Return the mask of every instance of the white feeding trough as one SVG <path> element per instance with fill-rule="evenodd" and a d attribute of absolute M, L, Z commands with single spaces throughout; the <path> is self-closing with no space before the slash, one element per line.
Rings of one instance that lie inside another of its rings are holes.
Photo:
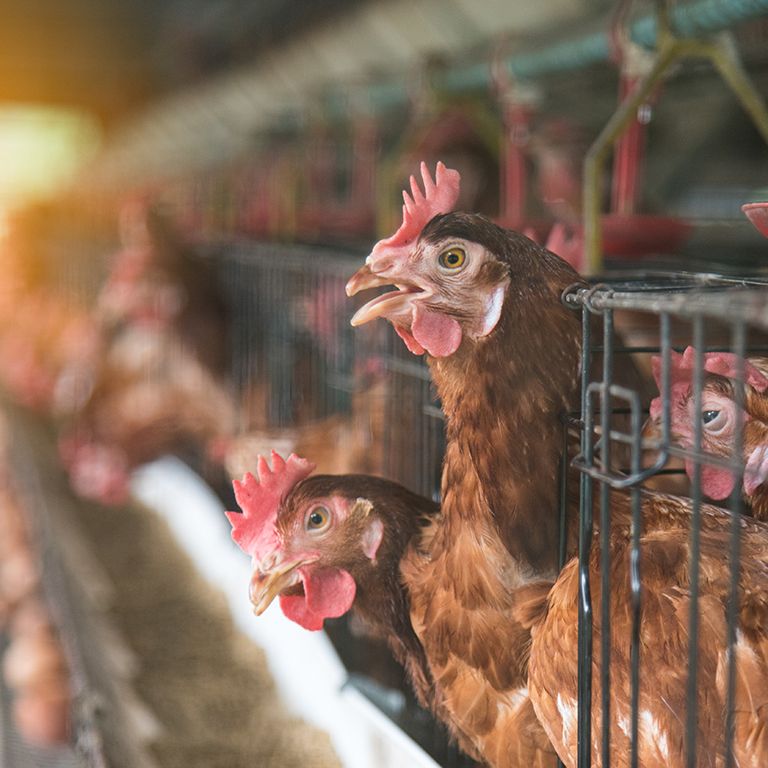
<path fill-rule="evenodd" d="M 354 768 L 364 765 L 373 768 L 438 768 L 438 764 L 358 690 L 348 684 L 348 674 L 326 634 L 306 631 L 284 617 L 275 603 L 260 617 L 254 617 L 248 593 L 251 572 L 249 559 L 232 541 L 221 501 L 195 472 L 175 457 L 166 457 L 137 469 L 132 481 L 132 495 L 165 519 L 179 544 L 207 580 L 224 593 L 236 626 L 263 649 L 280 694 L 291 712 L 329 733 L 343 766 Z"/>

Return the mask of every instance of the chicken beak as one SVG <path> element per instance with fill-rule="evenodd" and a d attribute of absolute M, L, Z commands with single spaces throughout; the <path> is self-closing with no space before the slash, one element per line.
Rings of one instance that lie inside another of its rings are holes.
<path fill-rule="evenodd" d="M 379 317 L 385 316 L 390 319 L 398 315 L 410 314 L 411 303 L 415 296 L 421 295 L 421 291 L 417 293 L 399 289 L 398 290 L 386 293 L 367 303 L 354 314 L 350 321 L 352 326 L 357 327 Z"/>
<path fill-rule="evenodd" d="M 644 442 L 649 442 L 660 441 L 662 437 L 662 427 L 660 419 L 649 416 L 641 427 L 641 436 Z"/>
<path fill-rule="evenodd" d="M 305 558 L 293 562 L 281 563 L 264 573 L 257 569 L 252 575 L 250 585 L 249 594 L 255 615 L 260 616 L 281 592 L 299 583 L 301 579 L 298 569 L 312 560 Z"/>
<path fill-rule="evenodd" d="M 422 299 L 428 297 L 429 293 L 416 285 L 403 281 L 395 282 L 392 276 L 386 277 L 371 270 L 370 266 L 366 264 L 347 281 L 346 290 L 348 296 L 352 296 L 363 290 L 378 287 L 395 285 L 396 290 L 385 293 L 371 300 L 358 310 L 351 319 L 351 325 L 356 327 L 367 323 L 376 318 L 384 316 L 391 320 L 399 316 L 410 318 L 412 300 L 418 297 Z"/>
<path fill-rule="evenodd" d="M 349 279 L 346 285 L 346 293 L 349 298 L 364 290 L 385 285 L 391 285 L 392 283 L 384 278 L 374 273 L 370 268 L 369 264 L 365 264 Z"/>

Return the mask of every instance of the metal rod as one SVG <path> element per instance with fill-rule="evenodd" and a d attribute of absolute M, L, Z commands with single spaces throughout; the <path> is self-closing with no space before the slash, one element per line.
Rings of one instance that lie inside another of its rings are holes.
<path fill-rule="evenodd" d="M 600 489 L 600 552 L 601 574 L 601 703 L 602 710 L 601 757 L 603 766 L 610 766 L 611 682 L 610 669 L 611 657 L 610 573 L 611 569 L 610 527 L 610 487 L 608 483 L 602 483 Z M 604 472 L 611 473 L 611 388 L 613 372 L 613 358 L 611 345 L 613 337 L 613 312 L 605 311 L 603 319 L 603 343 L 605 350 L 603 354 L 603 380 L 601 390 L 601 466 Z"/>
<path fill-rule="evenodd" d="M 650 71 L 638 81 L 633 92 L 626 97 L 606 124 L 586 154 L 584 162 L 583 183 L 583 201 L 584 245 L 586 274 L 596 274 L 602 268 L 602 231 L 600 222 L 604 167 L 616 141 L 635 118 L 639 107 L 646 102 L 662 79 L 672 63 L 684 55 L 679 43 L 673 42 L 663 46 L 659 51 Z"/>
<path fill-rule="evenodd" d="M 696 768 L 697 762 L 696 750 L 698 718 L 698 700 L 699 610 L 699 585 L 701 507 L 702 501 L 701 476 L 701 462 L 694 462 L 691 479 L 692 483 L 692 512 L 690 538 L 690 583 L 689 644 L 688 675 L 686 695 L 686 717 L 685 728 L 686 764 L 687 768 Z M 704 333 L 702 317 L 695 317 L 693 328 L 693 345 L 695 350 L 693 380 L 694 450 L 700 453 L 702 440 L 702 422 L 700 417 L 702 398 Z"/>
<path fill-rule="evenodd" d="M 730 565 L 730 588 L 726 614 L 727 626 L 727 667 L 725 729 L 725 768 L 732 768 L 735 764 L 733 750 L 734 730 L 736 670 L 736 628 L 739 610 L 738 590 L 740 574 L 741 552 L 741 533 L 743 465 L 734 474 L 734 486 L 730 498 L 731 524 L 729 553 Z M 732 332 L 733 351 L 736 356 L 736 371 L 734 391 L 735 414 L 733 450 L 740 462 L 743 462 L 744 448 L 744 379 L 746 335 L 743 322 L 735 322 Z"/>
<path fill-rule="evenodd" d="M 562 452 L 559 471 L 560 477 L 559 522 L 558 565 L 558 572 L 562 569 L 565 563 L 567 554 L 567 534 L 568 528 L 567 523 L 568 513 L 568 475 L 569 465 L 568 450 L 569 424 L 568 418 L 563 418 L 562 423 Z"/>
<path fill-rule="evenodd" d="M 586 274 L 595 274 L 602 269 L 602 238 L 601 205 L 604 164 L 611 150 L 637 119 L 637 111 L 648 98 L 673 64 L 682 59 L 699 57 L 710 60 L 742 104 L 764 138 L 768 141 L 768 110 L 763 99 L 752 85 L 739 60 L 735 47 L 729 39 L 722 38 L 711 43 L 691 36 L 687 38 L 676 37 L 671 25 L 670 8 L 664 0 L 657 1 L 657 53 L 650 71 L 636 80 L 633 90 L 629 92 L 590 148 L 585 158 L 583 175 L 585 267 Z"/>
<path fill-rule="evenodd" d="M 540 47 L 536 49 L 513 54 L 504 62 L 510 73 L 518 78 L 531 79 L 561 72 L 570 72 L 595 64 L 609 61 L 611 56 L 610 35 L 606 29 Z M 702 0 L 674 7 L 669 13 L 670 30 L 679 37 L 696 37 L 708 35 L 726 30 L 737 24 L 768 14 L 768 0 Z M 490 71 L 486 62 L 467 67 L 452 69 L 434 78 L 437 88 L 448 90 L 466 90 L 484 88 L 490 84 Z M 657 46 L 659 37 L 656 15 L 652 13 L 641 17 L 629 26 L 629 36 L 636 43 L 649 49 Z M 374 102 L 385 101 L 389 106 L 394 100 L 405 101 L 405 94 L 392 89 L 392 83 L 387 83 L 378 94 L 374 91 Z"/>
<path fill-rule="evenodd" d="M 719 319 L 733 317 L 736 313 L 748 323 L 768 329 L 768 304 L 765 300 L 765 292 L 768 282 L 757 283 L 758 289 L 733 287 L 730 291 L 721 290 L 722 286 L 705 285 L 689 286 L 683 291 L 671 293 L 655 292 L 636 292 L 612 291 L 610 295 L 596 292 L 589 297 L 589 303 L 594 310 L 613 309 L 627 309 L 653 313 L 668 312 L 684 318 L 691 318 L 695 315 L 711 317 Z M 569 306 L 581 306 L 587 298 L 587 291 L 580 291 L 566 297 L 566 301 Z"/>
<path fill-rule="evenodd" d="M 630 768 L 637 768 L 639 759 L 639 678 L 641 599 L 640 537 L 642 530 L 640 486 L 636 485 L 631 488 L 631 514 L 630 581 L 631 634 L 630 659 Z M 641 426 L 639 409 L 632 413 L 632 432 L 636 439 L 632 454 L 632 474 L 639 475 L 641 468 Z"/>
<path fill-rule="evenodd" d="M 580 478 L 579 559 L 578 659 L 578 716 L 577 735 L 578 751 L 577 762 L 578 768 L 591 768 L 591 759 L 592 659 L 593 655 L 592 603 L 589 580 L 589 562 L 593 531 L 592 508 L 592 479 L 583 473 Z M 583 424 L 581 446 L 581 452 L 588 464 L 593 462 L 593 441 L 591 405 L 589 401 L 589 374 L 591 355 L 591 313 L 584 307 L 582 314 L 582 336 L 583 342 L 581 368 L 582 388 L 581 407 Z"/>
<path fill-rule="evenodd" d="M 764 140 L 768 143 L 768 114 L 764 100 L 762 96 L 753 85 L 738 56 L 735 45 L 729 37 L 722 37 L 712 48 L 709 54 L 710 59 L 739 101 L 744 109 L 751 118 Z"/>

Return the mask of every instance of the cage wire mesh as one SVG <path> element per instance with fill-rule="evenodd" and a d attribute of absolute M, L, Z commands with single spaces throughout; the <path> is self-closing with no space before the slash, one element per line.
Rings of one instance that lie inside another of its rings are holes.
<path fill-rule="evenodd" d="M 294 429 L 297 437 L 307 425 L 331 425 L 333 417 L 347 417 L 350 427 L 342 434 L 355 445 L 333 444 L 337 435 L 329 430 L 326 451 L 347 454 L 348 471 L 363 471 L 387 476 L 424 495 L 438 498 L 443 446 L 443 416 L 434 398 L 426 365 L 409 354 L 384 324 L 372 324 L 355 330 L 350 326 L 351 304 L 345 293 L 345 284 L 359 256 L 338 257 L 316 248 L 259 244 L 220 253 L 217 258 L 232 314 L 232 374 L 239 411 L 239 429 L 243 432 L 254 430 Z"/>
<path fill-rule="evenodd" d="M 690 497 L 688 655 L 685 706 L 680 716 L 685 766 L 700 765 L 701 756 L 697 740 L 701 674 L 698 649 L 704 632 L 700 607 L 702 506 L 709 488 L 702 480 L 721 470 L 730 480 L 731 492 L 719 490 L 713 503 L 726 507 L 732 514 L 727 548 L 721 554 L 728 571 L 725 692 L 722 755 L 706 757 L 726 766 L 734 766 L 734 708 L 741 535 L 740 516 L 758 513 L 756 501 L 743 491 L 750 444 L 744 438 L 750 415 L 745 409 L 751 382 L 747 370 L 753 364 L 763 371 L 768 339 L 768 280 L 680 274 L 662 279 L 639 279 L 574 289 L 563 298 L 566 304 L 582 313 L 583 338 L 581 415 L 567 421 L 580 427 L 580 451 L 572 464 L 579 472 L 578 529 L 579 584 L 578 711 L 578 767 L 587 768 L 594 763 L 640 765 L 642 657 L 643 602 L 641 540 L 646 530 L 642 500 L 645 490 L 664 490 Z M 622 725 L 630 744 L 630 755 L 616 756 L 613 733 L 619 713 L 612 710 L 612 620 L 610 595 L 613 587 L 610 548 L 612 493 L 629 493 L 631 506 L 631 539 L 629 569 L 631 632 L 624 640 L 629 667 L 629 722 Z M 722 398 L 713 405 L 708 400 L 712 388 L 733 401 L 724 427 L 719 409 Z M 659 385 L 651 418 L 644 388 L 654 373 Z M 589 580 L 589 562 L 595 548 L 599 551 L 600 581 Z M 713 352 L 719 361 L 728 360 L 732 370 L 716 372 L 707 361 Z M 564 464 L 562 517 L 566 514 L 568 475 Z M 716 425 L 720 435 L 714 436 L 708 424 Z M 593 630 L 599 625 L 599 644 Z"/>
<path fill-rule="evenodd" d="M 359 261 L 360 254 L 341 255 L 321 248 L 267 243 L 251 243 L 208 254 L 216 262 L 232 316 L 232 377 L 241 436 L 261 435 L 256 442 L 259 452 L 295 450 L 318 464 L 318 471 L 365 473 L 388 477 L 425 496 L 438 499 L 444 446 L 443 416 L 433 392 L 426 364 L 411 355 L 387 325 L 374 323 L 354 330 L 348 322 L 354 310 L 345 292 L 345 283 Z M 384 644 L 361 635 L 359 626 L 345 618 L 326 622 L 326 628 L 349 673 L 349 684 L 358 688 L 445 768 L 459 768 L 473 764 L 450 743 L 444 728 L 418 706 L 403 675 Z M 256 460 L 252 451 L 246 460 Z"/>
<path fill-rule="evenodd" d="M 610 569 L 611 493 L 628 493 L 631 499 L 631 634 L 626 639 L 630 669 L 630 765 L 638 765 L 642 600 L 640 542 L 643 531 L 642 494 L 647 490 L 669 491 L 691 497 L 691 592 L 689 672 L 683 726 L 688 766 L 696 766 L 697 652 L 701 621 L 697 607 L 703 471 L 712 466 L 732 473 L 734 491 L 723 501 L 734 517 L 729 546 L 722 558 L 729 564 L 731 589 L 727 620 L 728 648 L 725 765 L 733 765 L 734 644 L 739 556 L 738 516 L 749 512 L 740 493 L 744 476 L 744 359 L 768 353 L 768 281 L 681 273 L 621 280 L 572 290 L 563 300 L 583 317 L 582 413 L 564 415 L 561 484 L 561 565 L 578 551 L 582 591 L 579 608 L 578 766 L 587 768 L 598 754 L 602 766 L 611 765 L 611 718 Z M 234 315 L 234 374 L 243 430 L 287 428 L 300 432 L 309 425 L 320 425 L 328 452 L 346 456 L 336 471 L 362 471 L 386 476 L 438 500 L 444 440 L 442 415 L 425 364 L 408 353 L 386 324 L 371 324 L 352 331 L 348 322 L 352 309 L 344 296 L 344 284 L 358 259 L 333 256 L 320 249 L 269 244 L 243 247 L 219 259 Z M 386 651 L 361 639 L 345 620 L 329 627 L 356 684 L 445 767 L 470 763 L 447 744 L 444 731 L 416 708 L 402 679 L 374 658 Z M 737 416 L 726 454 L 708 451 L 702 422 L 693 418 L 689 439 L 673 423 L 672 357 L 692 347 L 691 393 L 686 397 L 694 413 L 701 412 L 704 388 L 713 375 L 704 370 L 704 355 L 717 351 L 730 352 L 739 361 L 731 390 Z M 594 547 L 599 551 L 601 574 L 596 601 L 588 577 L 588 561 Z M 661 405 L 654 435 L 649 433 L 648 404 L 657 396 Z M 578 508 L 578 546 L 568 541 L 570 510 Z M 593 606 L 597 604 L 603 629 L 599 646 L 593 647 Z M 600 701 L 601 720 L 594 720 L 588 702 Z M 575 431 L 581 438 L 577 456 L 568 448 Z M 344 431 L 330 427 L 338 417 L 349 423 Z M 387 695 L 392 686 L 400 686 L 400 696 Z"/>

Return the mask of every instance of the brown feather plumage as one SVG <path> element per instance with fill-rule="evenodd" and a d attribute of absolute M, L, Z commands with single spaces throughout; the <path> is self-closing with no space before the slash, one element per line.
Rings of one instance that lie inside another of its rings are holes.
<path fill-rule="evenodd" d="M 455 244 L 476 243 L 496 262 L 476 271 L 453 315 L 464 331 L 460 345 L 449 355 L 428 360 L 446 418 L 448 442 L 444 465 L 442 514 L 426 530 L 417 549 L 403 563 L 403 574 L 409 587 L 413 625 L 421 641 L 451 728 L 492 766 L 522 766 L 552 759 L 541 723 L 568 765 L 575 765 L 576 731 L 577 568 L 573 559 L 556 580 L 557 477 L 562 443 L 562 414 L 578 407 L 579 318 L 560 304 L 561 292 L 579 278 L 563 262 L 518 234 L 502 230 L 481 217 L 465 214 L 438 215 L 426 226 L 404 266 L 384 262 L 370 265 L 381 284 L 385 279 L 426 291 L 425 310 L 452 315 L 451 293 L 435 277 L 427 265 Z M 670 699 L 662 720 L 657 721 L 647 702 L 640 735 L 643 765 L 675 764 L 682 752 L 686 650 L 688 530 L 691 512 L 687 500 L 655 495 L 647 498 L 643 549 L 647 566 L 644 638 L 647 660 L 657 655 L 660 663 L 643 665 L 645 695 L 659 689 L 662 672 Z M 723 721 L 722 699 L 723 605 L 723 537 L 729 518 L 719 512 L 705 515 L 703 541 L 701 622 L 702 626 L 700 754 L 706 759 L 717 752 L 714 723 Z M 628 496 L 615 494 L 611 514 L 618 519 L 611 534 L 613 581 L 623 585 L 613 596 L 615 668 L 628 659 Z M 740 629 L 745 639 L 738 651 L 756 664 L 749 682 L 761 687 L 766 664 L 763 654 L 761 600 L 743 597 Z M 500 265 L 508 279 L 502 310 L 494 331 L 484 338 L 473 337 L 468 307 L 490 293 L 486 283 L 497 279 Z M 747 713 L 747 682 L 742 675 L 737 697 L 738 754 L 759 764 L 747 755 L 762 736 L 764 711 L 752 703 Z M 765 594 L 763 528 L 751 521 L 745 528 L 756 561 L 742 572 L 744 595 Z M 613 692 L 615 754 L 628 754 L 621 726 L 628 715 L 629 689 L 617 670 Z M 600 577 L 596 546 L 590 568 L 595 590 Z M 392 321 L 414 330 L 402 311 Z M 754 641 L 746 639 L 749 625 L 758 633 Z"/>
<path fill-rule="evenodd" d="M 641 766 L 685 766 L 685 732 L 690 596 L 690 512 L 686 501 L 657 494 L 644 494 L 643 505 L 645 532 L 641 539 L 642 592 L 640 653 L 639 760 Z M 726 610 L 731 578 L 726 556 L 732 519 L 721 509 L 706 505 L 702 508 L 697 705 L 698 717 L 695 763 L 701 766 L 724 766 L 724 731 L 726 696 Z M 745 518 L 741 521 L 742 541 L 737 648 L 734 755 L 740 766 L 763 766 L 768 758 L 764 736 L 768 699 L 767 611 L 765 585 L 768 578 L 768 536 L 764 525 Z M 546 611 L 534 616 L 529 683 L 534 708 L 567 767 L 576 765 L 576 612 L 578 588 L 577 561 L 570 561 L 546 598 Z M 610 540 L 611 566 L 611 764 L 619 768 L 630 765 L 629 719 L 630 715 L 629 642 L 631 635 L 629 568 L 629 501 L 627 496 L 616 492 L 611 497 L 612 525 Z M 594 622 L 593 680 L 600 680 L 600 567 L 598 547 L 594 547 L 589 564 Z M 594 684 L 592 713 L 593 765 L 600 766 L 601 708 L 598 685 Z"/>
<path fill-rule="evenodd" d="M 530 600 L 531 581 L 555 575 L 557 536 L 557 481 L 562 437 L 560 415 L 577 403 L 577 363 L 562 348 L 576 348 L 580 329 L 577 316 L 565 310 L 556 317 L 546 309 L 577 276 L 565 264 L 524 237 L 498 228 L 480 217 L 455 214 L 433 220 L 422 233 L 421 242 L 428 243 L 459 236 L 480 242 L 500 258 L 486 279 L 499 280 L 499 267 L 512 277 L 498 326 L 491 336 L 477 343 L 466 341 L 453 356 L 428 361 L 445 413 L 448 440 L 442 482 L 442 514 L 427 527 L 416 550 L 403 561 L 402 572 L 411 596 L 411 614 L 416 632 L 423 644 L 435 682 L 437 699 L 444 704 L 446 720 L 462 745 L 468 743 L 494 768 L 554 767 L 556 756 L 532 710 L 527 688 L 527 667 L 530 632 L 516 616 Z"/>
<path fill-rule="evenodd" d="M 294 517 L 303 512 L 312 500 L 337 495 L 353 500 L 360 498 L 370 501 L 374 513 L 383 523 L 385 531 L 374 563 L 357 546 L 363 529 L 349 524 L 341 535 L 324 544 L 325 563 L 344 566 L 354 578 L 357 588 L 353 610 L 371 633 L 384 639 L 397 659 L 405 668 L 419 702 L 426 707 L 434 707 L 433 683 L 422 647 L 411 626 L 409 597 L 400 575 L 400 561 L 405 557 L 421 529 L 439 513 L 439 506 L 429 499 L 418 495 L 391 481 L 367 475 L 313 475 L 297 485 L 282 504 L 278 521 L 279 530 L 288 532 Z"/>

